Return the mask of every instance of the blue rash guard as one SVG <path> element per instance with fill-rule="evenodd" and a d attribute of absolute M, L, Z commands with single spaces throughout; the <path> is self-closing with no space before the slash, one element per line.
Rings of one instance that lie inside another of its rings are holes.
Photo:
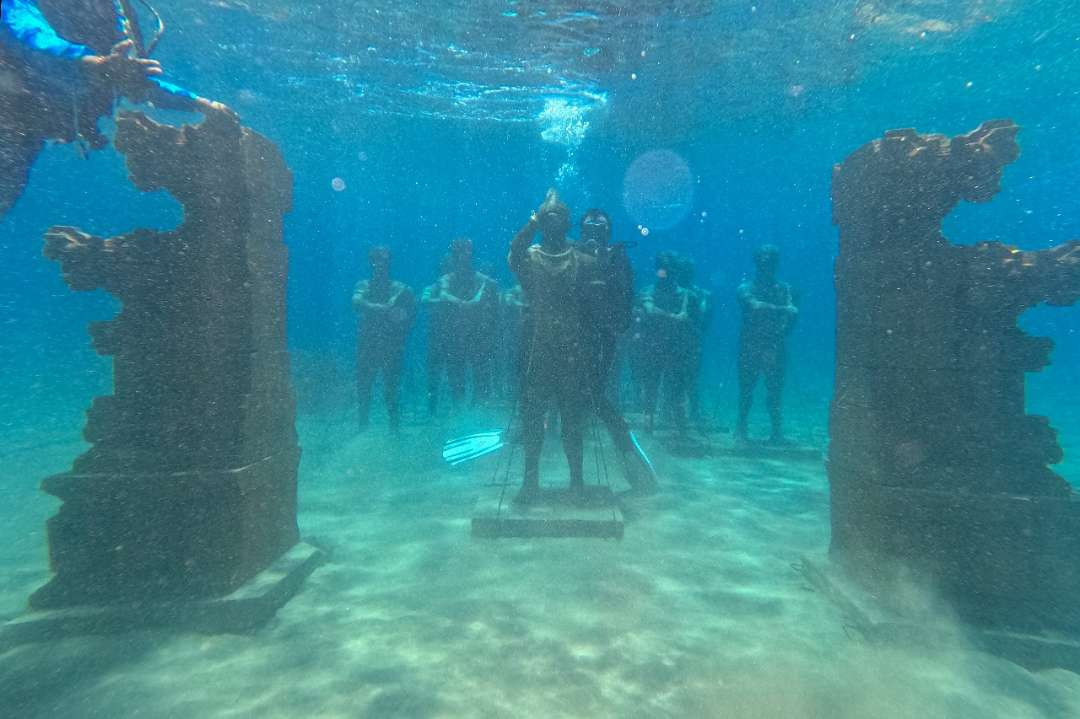
<path fill-rule="evenodd" d="M 76 95 L 82 94 L 85 88 L 81 80 L 78 61 L 85 57 L 99 54 L 87 46 L 69 41 L 56 32 L 39 7 L 37 0 L 0 0 L 0 52 L 12 53 L 27 66 L 39 89 Z M 147 77 L 154 89 L 149 99 L 157 105 L 170 109 L 192 109 L 193 102 L 198 99 L 196 95 L 173 84 L 155 77 Z M 114 1 L 117 38 L 124 38 L 127 34 L 126 26 L 127 20 L 120 4 Z"/>

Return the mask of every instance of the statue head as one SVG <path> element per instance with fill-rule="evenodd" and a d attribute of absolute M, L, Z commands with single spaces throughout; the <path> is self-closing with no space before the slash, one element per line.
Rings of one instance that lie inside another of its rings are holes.
<path fill-rule="evenodd" d="M 389 272 L 391 259 L 391 255 L 389 247 L 380 245 L 372 247 L 369 251 L 368 256 L 369 263 L 373 277 L 389 277 Z"/>
<path fill-rule="evenodd" d="M 758 278 L 768 280 L 772 280 L 775 276 L 778 268 L 780 256 L 779 250 L 775 245 L 767 244 L 757 248 L 754 253 L 754 262 Z"/>
<path fill-rule="evenodd" d="M 654 260 L 658 282 L 663 283 L 675 282 L 678 274 L 677 263 L 677 256 L 672 252 L 664 250 L 660 252 L 656 255 Z"/>
<path fill-rule="evenodd" d="M 680 254 L 675 254 L 672 263 L 672 269 L 676 281 L 681 287 L 688 288 L 692 287 L 695 278 L 696 268 L 693 259 L 688 256 Z"/>
<path fill-rule="evenodd" d="M 473 251 L 473 244 L 470 238 L 455 238 L 450 245 L 450 254 L 452 266 L 452 270 L 456 272 L 466 272 L 471 271 L 472 267 Z"/>
<path fill-rule="evenodd" d="M 556 190 L 553 188 L 548 190 L 545 200 L 537 210 L 537 222 L 542 233 L 547 237 L 563 238 L 570 227 L 570 212 L 568 207 L 561 201 Z"/>

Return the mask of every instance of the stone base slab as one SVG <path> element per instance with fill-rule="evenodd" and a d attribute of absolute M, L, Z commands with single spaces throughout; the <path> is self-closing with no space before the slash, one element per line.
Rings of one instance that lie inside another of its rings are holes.
<path fill-rule="evenodd" d="M 154 602 L 106 605 L 31 612 L 0 626 L 0 650 L 22 643 L 52 641 L 81 635 L 106 635 L 156 628 L 207 633 L 239 633 L 251 631 L 264 624 L 299 591 L 304 581 L 326 558 L 324 551 L 305 543 L 298 543 L 267 568 L 230 594 L 219 598 L 172 602 Z"/>
<path fill-rule="evenodd" d="M 518 486 L 500 485 L 486 488 L 477 502 L 472 519 L 472 533 L 474 537 L 491 538 L 532 537 L 584 537 L 621 539 L 624 531 L 623 517 L 610 487 L 588 486 L 584 502 L 570 503 L 566 490 L 542 489 L 538 500 L 524 508 L 515 505 L 512 501 L 518 490 Z"/>
<path fill-rule="evenodd" d="M 837 609 L 846 631 L 853 631 L 870 644 L 897 646 L 907 645 L 923 651 L 929 648 L 964 651 L 977 650 L 1009 660 L 1031 671 L 1061 668 L 1080 674 L 1080 633 L 1010 631 L 1003 629 L 988 629 L 971 625 L 958 624 L 949 617 L 939 626 L 928 623 L 925 616 L 919 619 L 896 614 L 876 600 L 874 594 L 860 590 L 847 574 L 833 563 L 804 557 L 798 566 L 808 585 Z"/>

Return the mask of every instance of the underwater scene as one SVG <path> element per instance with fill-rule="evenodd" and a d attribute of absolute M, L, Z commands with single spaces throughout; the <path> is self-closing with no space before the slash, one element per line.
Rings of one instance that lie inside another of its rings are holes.
<path fill-rule="evenodd" d="M 1080 6 L 1065 0 L 619 0 L 592 3 L 528 0 L 0 0 L 0 309 L 0 717 L 440 717 L 1027 718 L 1080 716 L 1080 146 Z"/>

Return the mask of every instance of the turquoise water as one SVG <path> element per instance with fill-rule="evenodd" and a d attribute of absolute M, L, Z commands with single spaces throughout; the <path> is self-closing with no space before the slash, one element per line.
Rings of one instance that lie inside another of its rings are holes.
<path fill-rule="evenodd" d="M 158 6 L 168 28 L 156 53 L 171 79 L 234 108 L 243 122 L 279 145 L 295 177 L 294 209 L 287 217 L 289 346 L 299 409 L 301 534 L 334 549 L 331 558 L 267 627 L 249 636 L 150 633 L 22 647 L 0 654 L 0 706 L 17 707 L 12 716 L 409 716 L 1064 717 L 1080 715 L 1080 678 L 1064 669 L 1032 671 L 957 641 L 878 645 L 850 637 L 841 615 L 790 566 L 804 556 L 823 557 L 828 547 L 828 484 L 820 461 L 678 456 L 657 437 L 647 439 L 664 491 L 627 509 L 624 541 L 569 540 L 478 543 L 468 537 L 472 507 L 501 460 L 491 457 L 452 471 L 437 456 L 445 438 L 507 423 L 509 401 L 428 421 L 424 395 L 424 316 L 411 337 L 404 376 L 402 437 L 389 436 L 377 393 L 371 431 L 356 437 L 352 381 L 356 321 L 349 300 L 372 243 L 392 247 L 395 276 L 418 291 L 435 280 L 439 259 L 454 236 L 472 237 L 478 262 L 509 288 L 508 241 L 554 185 L 576 217 L 593 205 L 612 213 L 616 239 L 629 240 L 639 287 L 650 282 L 655 253 L 675 249 L 696 260 L 698 281 L 718 302 L 706 339 L 700 393 L 713 428 L 731 427 L 735 413 L 736 286 L 752 269 L 753 248 L 768 241 L 782 250 L 781 274 L 801 295 L 784 404 L 790 435 L 802 445 L 824 450 L 833 371 L 834 317 L 832 262 L 837 248 L 829 195 L 832 165 L 891 127 L 956 134 L 1006 116 L 1020 124 L 1021 158 L 1006 170 L 1002 192 L 988 205 L 962 205 L 944 227 L 957 244 L 991 239 L 1039 250 L 1080 236 L 1080 149 L 1074 130 L 1080 115 L 1080 12 L 1069 2 L 888 0 L 607 2 L 587 10 L 566 2 L 259 2 L 175 0 Z M 40 236 L 50 224 L 73 224 L 102 235 L 179 223 L 181 206 L 164 193 L 141 194 L 129 184 L 121 157 L 109 147 L 82 160 L 71 146 L 56 145 L 37 159 L 25 196 L 1 222 L 3 341 L 0 345 L 1 570 L 0 617 L 14 617 L 48 575 L 44 523 L 59 504 L 37 486 L 87 448 L 80 434 L 90 400 L 111 390 L 111 364 L 90 348 L 85 325 L 114 315 L 119 305 L 104 293 L 71 293 L 41 251 Z M 1028 410 L 1051 417 L 1066 455 L 1057 470 L 1074 485 L 1080 480 L 1080 316 L 1075 308 L 1039 308 L 1023 317 L 1026 330 L 1055 339 L 1054 365 L 1028 379 Z M 559 478 L 561 456 L 551 436 L 544 464 Z M 635 161 L 658 150 L 668 159 L 635 174 Z M 768 431 L 760 396 L 751 430 Z M 605 443 L 589 439 L 589 461 Z"/>

